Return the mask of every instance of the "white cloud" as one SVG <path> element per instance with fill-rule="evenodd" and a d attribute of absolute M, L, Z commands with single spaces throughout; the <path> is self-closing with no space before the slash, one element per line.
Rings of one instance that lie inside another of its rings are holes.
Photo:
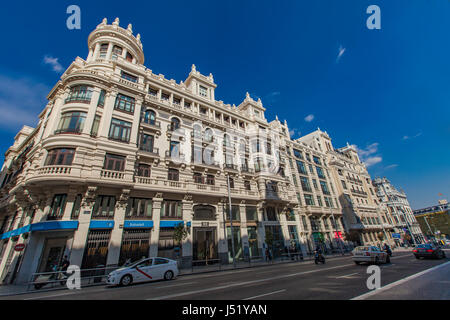
<path fill-rule="evenodd" d="M 392 169 L 398 167 L 398 164 L 391 164 L 393 165 L 389 165 L 384 168 L 385 170 Z"/>
<path fill-rule="evenodd" d="M 366 166 L 367 167 L 369 167 L 378 163 L 382 162 L 382 158 L 381 155 L 377 154 L 378 153 L 378 149 L 379 143 L 372 143 L 365 148 L 363 149 L 357 148 L 359 147 L 355 145 L 351 145 L 356 149 L 361 160 Z"/>
<path fill-rule="evenodd" d="M 24 78 L 18 79 L 0 75 L 0 115 L 1 113 L 0 122 L 1 126 L 12 131 L 17 131 L 24 125 L 35 126 L 38 120 L 38 114 L 41 112 L 47 101 L 46 97 L 50 90 L 50 88 L 45 85 L 36 82 L 28 78 Z"/>
<path fill-rule="evenodd" d="M 403 136 L 402 140 L 407 140 L 416 138 L 422 135 L 422 132 L 417 133 L 416 135 L 412 136 L 406 136 L 408 135 Z"/>
<path fill-rule="evenodd" d="M 338 54 L 336 59 L 336 63 L 338 63 L 345 52 L 346 50 L 346 48 L 343 48 L 341 44 L 338 50 Z"/>
<path fill-rule="evenodd" d="M 307 122 L 312 122 L 314 120 L 315 116 L 312 114 L 309 115 L 303 119 Z"/>
<path fill-rule="evenodd" d="M 58 58 L 56 58 L 46 55 L 44 58 L 44 63 L 50 65 L 52 68 L 52 70 L 58 73 L 60 73 L 64 70 L 63 69 L 62 65 L 58 62 Z"/>

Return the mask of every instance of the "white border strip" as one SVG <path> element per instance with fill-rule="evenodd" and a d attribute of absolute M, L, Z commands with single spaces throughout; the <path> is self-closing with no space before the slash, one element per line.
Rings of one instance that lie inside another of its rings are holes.
<path fill-rule="evenodd" d="M 380 293 L 397 286 L 411 280 L 421 276 L 425 274 L 443 267 L 449 265 L 450 261 L 448 262 L 447 262 L 423 271 L 412 275 L 389 284 L 383 287 L 374 290 L 359 296 L 355 297 L 349 300 L 364 300 L 372 296 Z"/>

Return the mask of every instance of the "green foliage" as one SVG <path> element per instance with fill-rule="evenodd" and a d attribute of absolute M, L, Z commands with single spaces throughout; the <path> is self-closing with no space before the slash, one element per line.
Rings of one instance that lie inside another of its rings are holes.
<path fill-rule="evenodd" d="M 265 240 L 266 244 L 270 247 L 274 244 L 273 243 L 274 240 L 272 231 L 270 229 L 266 229 L 265 236 Z"/>
<path fill-rule="evenodd" d="M 180 243 L 188 237 L 189 233 L 189 228 L 184 226 L 182 223 L 181 223 L 174 227 L 174 240 L 179 243 Z"/>

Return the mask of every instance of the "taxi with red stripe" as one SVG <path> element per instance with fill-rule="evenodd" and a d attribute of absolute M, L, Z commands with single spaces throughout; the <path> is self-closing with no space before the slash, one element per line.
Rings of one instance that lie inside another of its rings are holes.
<path fill-rule="evenodd" d="M 108 276 L 106 284 L 112 286 L 118 285 L 121 286 L 127 286 L 133 283 L 138 283 L 159 280 L 170 280 L 174 279 L 178 276 L 179 272 L 176 261 L 170 259 L 157 257 L 146 258 L 139 261 L 112 271 Z"/>
<path fill-rule="evenodd" d="M 352 252 L 353 257 L 352 258 L 355 264 L 365 263 L 374 264 L 386 263 L 390 263 L 390 259 L 389 255 L 385 252 L 380 250 L 377 246 L 357 246 Z"/>

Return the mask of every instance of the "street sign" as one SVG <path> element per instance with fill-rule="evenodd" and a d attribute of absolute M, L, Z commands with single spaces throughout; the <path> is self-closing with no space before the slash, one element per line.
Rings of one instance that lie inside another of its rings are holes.
<path fill-rule="evenodd" d="M 21 243 L 23 244 L 19 244 L 15 245 L 14 250 L 16 251 L 20 251 L 24 250 L 25 246 L 25 244 Z"/>
<path fill-rule="evenodd" d="M 392 237 L 395 238 L 400 239 L 401 237 L 402 236 L 398 233 L 392 233 Z"/>

